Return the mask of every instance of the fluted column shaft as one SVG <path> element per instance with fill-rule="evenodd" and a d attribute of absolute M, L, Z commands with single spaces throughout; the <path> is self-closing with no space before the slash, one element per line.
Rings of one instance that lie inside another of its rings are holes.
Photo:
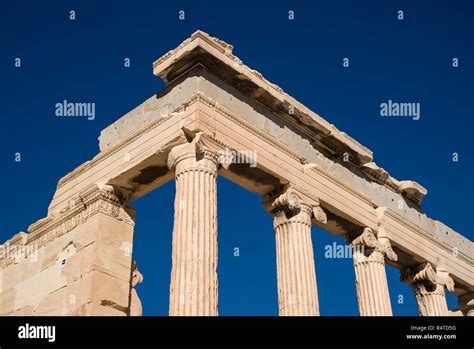
<path fill-rule="evenodd" d="M 327 222 L 326 214 L 320 206 L 319 199 L 312 197 L 307 201 L 308 197 L 301 193 L 301 189 L 291 185 L 287 185 L 265 196 L 264 201 L 264 208 L 272 214 L 276 243 L 276 254 L 279 316 L 319 316 L 319 308 L 315 268 L 311 234 L 312 217 L 323 224 Z M 305 196 L 305 202 L 300 198 Z"/>
<path fill-rule="evenodd" d="M 172 250 L 172 264 L 169 313 L 173 316 L 191 315 L 214 316 L 218 315 L 217 304 L 218 299 L 217 280 L 217 195 L 216 191 L 217 163 L 214 154 L 207 152 L 196 154 L 194 149 L 189 150 L 187 145 L 175 147 L 170 155 L 169 166 L 175 166 L 176 187 L 174 224 Z"/>
<path fill-rule="evenodd" d="M 448 316 L 449 314 L 445 293 L 444 286 L 438 284 L 431 286 L 420 282 L 416 283 L 412 286 L 414 291 L 418 306 L 420 315 L 425 316 Z"/>
<path fill-rule="evenodd" d="M 353 247 L 353 258 L 356 280 L 356 290 L 360 316 L 392 316 L 392 311 L 387 280 L 384 260 L 386 253 L 396 260 L 396 256 L 390 248 L 379 241 L 371 229 L 366 228 L 362 234 L 351 243 Z"/>
<path fill-rule="evenodd" d="M 313 250 L 311 236 L 311 209 L 306 206 L 302 206 L 299 213 L 287 219 L 285 212 L 282 211 L 274 216 L 274 225 L 276 241 L 277 272 L 278 286 L 279 312 L 280 316 L 314 316 L 319 315 L 319 308 Z"/>

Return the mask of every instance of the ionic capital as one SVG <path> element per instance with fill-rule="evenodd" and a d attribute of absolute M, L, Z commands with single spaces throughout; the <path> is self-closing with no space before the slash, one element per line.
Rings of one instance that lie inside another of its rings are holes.
<path fill-rule="evenodd" d="M 445 294 L 445 290 L 454 291 L 454 283 L 442 266 L 438 266 L 437 271 L 432 267 L 431 263 L 425 262 L 413 268 L 408 268 L 402 271 L 401 278 L 402 281 L 410 285 L 414 291 L 418 306 L 420 316 L 445 316 L 449 315 Z"/>
<path fill-rule="evenodd" d="M 415 290 L 423 294 L 445 294 L 445 289 L 453 293 L 454 289 L 454 282 L 447 271 L 441 266 L 435 270 L 429 262 L 419 264 L 416 268 L 408 268 L 403 271 L 400 279 L 415 288 Z"/>
<path fill-rule="evenodd" d="M 185 160 L 189 160 L 186 168 L 202 168 L 209 167 L 208 170 L 217 171 L 218 148 L 209 140 L 205 136 L 203 132 L 198 132 L 189 143 L 181 144 L 173 147 L 168 156 L 167 165 L 169 169 L 178 168 L 178 164 Z M 207 166 L 199 160 L 207 159 L 210 166 Z M 186 135 L 190 137 L 192 136 Z"/>
<path fill-rule="evenodd" d="M 280 194 L 275 196 L 271 204 L 271 208 L 279 210 L 288 210 L 294 212 L 298 211 L 302 207 L 302 202 L 300 196 L 294 188 L 290 186 L 284 189 L 284 191 Z"/>
<path fill-rule="evenodd" d="M 450 277 L 449 273 L 446 269 L 444 264 L 442 264 L 437 266 L 436 270 L 437 276 L 437 284 L 441 285 L 445 288 L 450 292 L 454 292 L 454 284 L 455 286 L 454 280 Z"/>
<path fill-rule="evenodd" d="M 393 261 L 397 261 L 398 257 L 395 252 L 394 252 L 388 239 L 380 240 L 371 228 L 366 227 L 359 236 L 352 240 L 353 241 L 349 244 L 354 247 L 363 246 L 366 253 L 364 254 L 367 256 L 374 256 L 371 258 L 381 259 L 382 263 L 385 257 Z"/>
<path fill-rule="evenodd" d="M 311 225 L 311 221 L 313 217 L 319 222 L 324 224 L 327 223 L 327 215 L 319 204 L 319 200 L 312 200 L 311 204 L 308 200 L 304 199 L 306 196 L 301 190 L 292 185 L 288 185 L 277 191 L 269 194 L 264 198 L 264 206 L 266 210 L 273 214 L 274 217 L 280 217 L 276 219 L 279 221 L 283 219 L 290 219 L 293 217 L 299 217 L 303 219 L 306 224 Z"/>
<path fill-rule="evenodd" d="M 313 216 L 316 220 L 317 221 L 323 224 L 326 224 L 327 222 L 327 216 L 325 212 L 322 208 L 321 206 L 317 205 L 318 206 L 313 206 L 312 210 Z"/>

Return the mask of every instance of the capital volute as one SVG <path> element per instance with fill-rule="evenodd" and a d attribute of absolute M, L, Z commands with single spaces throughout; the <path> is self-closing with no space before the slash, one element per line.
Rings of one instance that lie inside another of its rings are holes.
<path fill-rule="evenodd" d="M 432 290 L 431 292 L 440 292 L 440 290 L 444 292 L 444 288 L 451 292 L 455 291 L 454 290 L 454 282 L 442 264 L 435 269 L 429 262 L 425 262 L 420 264 L 414 268 L 408 268 L 403 271 L 401 276 L 401 280 L 412 286 L 422 285 L 425 288 L 423 289 Z"/>
<path fill-rule="evenodd" d="M 276 196 L 276 198 L 272 200 L 271 206 L 273 209 L 282 210 L 288 210 L 294 212 L 300 209 L 302 204 L 300 197 L 295 190 L 291 187 L 289 187 L 280 194 Z"/>
<path fill-rule="evenodd" d="M 371 228 L 365 227 L 360 235 L 353 239 L 351 243 L 349 243 L 353 246 L 362 245 L 370 248 L 375 249 L 379 246 L 379 243 L 375 234 Z"/>
<path fill-rule="evenodd" d="M 217 160 L 218 156 L 217 154 L 218 150 L 216 146 L 213 145 L 211 141 L 207 139 L 205 134 L 203 132 L 199 132 L 195 134 L 191 134 L 187 131 L 183 130 L 188 140 L 188 143 L 180 144 L 172 148 L 168 156 L 167 165 L 169 169 L 173 168 L 181 161 L 190 158 L 197 159 L 206 158 L 213 161 L 217 164 Z"/>
<path fill-rule="evenodd" d="M 390 260 L 395 261 L 399 258 L 398 257 L 395 252 L 394 252 L 388 239 L 380 239 L 374 231 L 370 227 L 365 227 L 360 235 L 353 239 L 350 245 L 355 247 L 359 246 L 363 246 L 364 249 L 368 247 L 369 253 L 375 252 L 380 253 L 382 257 L 386 257 Z"/>
<path fill-rule="evenodd" d="M 318 199 L 314 198 L 307 200 L 307 195 L 300 189 L 293 185 L 286 185 L 280 189 L 265 196 L 264 199 L 264 205 L 265 209 L 275 215 L 276 214 L 284 213 L 288 218 L 298 214 L 306 216 L 309 220 L 309 224 L 311 224 L 311 219 L 313 218 L 320 223 L 327 224 L 327 218 L 326 214 L 320 205 Z"/>
<path fill-rule="evenodd" d="M 421 283 L 433 285 L 437 284 L 437 276 L 436 272 L 432 266 L 429 262 L 425 262 L 420 264 L 414 268 L 408 268 L 403 271 L 401 277 L 402 281 L 410 285 L 413 285 L 417 283 Z"/>
<path fill-rule="evenodd" d="M 445 265 L 443 264 L 439 264 L 436 269 L 437 277 L 437 284 L 444 286 L 449 292 L 453 292 L 454 290 L 454 284 L 455 286 L 454 280 L 450 277 L 449 273 L 446 269 Z"/>
<path fill-rule="evenodd" d="M 326 213 L 320 205 L 316 205 L 312 207 L 312 212 L 314 217 L 318 222 L 323 224 L 327 224 L 327 217 Z"/>

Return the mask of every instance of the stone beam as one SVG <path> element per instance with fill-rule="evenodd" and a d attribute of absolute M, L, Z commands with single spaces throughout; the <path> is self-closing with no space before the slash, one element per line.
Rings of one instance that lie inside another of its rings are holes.
<path fill-rule="evenodd" d="M 412 181 L 398 181 L 373 161 L 372 152 L 333 126 L 245 65 L 233 55 L 231 46 L 202 32 L 197 32 L 176 49 L 165 55 L 154 64 L 154 72 L 168 84 L 165 90 L 149 99 L 104 130 L 100 138 L 100 153 L 61 179 L 48 210 L 48 220 L 58 216 L 74 202 L 81 202 L 87 189 L 96 183 L 100 185 L 111 184 L 121 191 L 125 205 L 172 179 L 173 175 L 166 164 L 170 151 L 177 146 L 189 143 L 200 131 L 206 140 L 215 144 L 219 150 L 254 151 L 258 159 L 254 167 L 233 163 L 218 168 L 218 173 L 249 190 L 264 195 L 290 183 L 301 190 L 307 202 L 317 201 L 326 216 L 323 221 L 312 218 L 313 223 L 332 233 L 351 241 L 353 232 L 360 228 L 381 229 L 399 257 L 398 261 L 386 261 L 400 269 L 426 262 L 436 265 L 443 264 L 455 283 L 454 293 L 459 296 L 474 292 L 474 254 L 473 243 L 440 222 L 431 220 L 418 208 L 427 190 L 417 183 Z"/>
<path fill-rule="evenodd" d="M 68 206 L 70 200 L 79 197 L 81 190 L 94 183 L 111 184 L 121 188 L 123 192 L 129 194 L 125 201 L 130 202 L 172 179 L 166 164 L 168 153 L 172 147 L 187 142 L 183 128 L 190 127 L 195 123 L 195 105 L 185 110 L 176 112 L 152 121 L 144 127 L 122 139 L 115 145 L 101 152 L 91 160 L 86 162 L 65 176 L 60 181 L 48 210 L 49 215 L 53 214 Z"/>
<path fill-rule="evenodd" d="M 184 74 L 191 68 L 197 65 L 202 65 L 208 69 L 227 84 L 245 91 L 246 95 L 257 100 L 271 109 L 286 114 L 290 111 L 295 118 L 304 123 L 318 135 L 317 141 L 329 151 L 336 153 L 341 149 L 351 155 L 353 161 L 357 163 L 365 163 L 372 160 L 372 152 L 347 135 L 287 94 L 279 87 L 266 80 L 260 73 L 245 66 L 242 61 L 232 54 L 233 47 L 228 44 L 201 31 L 197 31 L 175 49 L 169 52 L 153 63 L 153 71 L 155 75 L 159 76 L 168 84 L 172 82 Z"/>
<path fill-rule="evenodd" d="M 306 166 L 302 158 L 290 148 L 269 136 L 227 109 L 217 104 L 201 94 L 196 94 L 196 100 L 201 106 L 199 113 L 199 127 L 218 142 L 223 149 L 245 149 L 255 151 L 258 155 L 257 168 L 273 178 L 280 184 L 291 183 L 319 198 L 322 208 L 340 221 L 346 220 L 356 227 L 367 227 L 377 231 L 382 220 L 385 233 L 395 249 L 401 249 L 409 256 L 409 260 L 401 260 L 398 265 L 398 269 L 423 260 L 435 263 L 441 258 L 452 276 L 456 279 L 460 291 L 464 288 L 469 291 L 474 288 L 474 283 L 472 242 L 449 229 L 450 234 L 439 234 L 438 230 L 444 225 L 425 224 L 419 213 L 418 221 L 410 221 L 408 216 L 403 216 L 390 208 L 381 208 L 378 212 L 370 197 L 366 196 L 349 183 L 343 182 L 320 166 Z M 221 174 L 239 183 L 238 177 L 245 177 L 242 173 L 238 176 L 227 176 L 228 170 L 222 169 Z M 253 191 L 264 195 L 268 187 L 254 185 Z M 345 237 L 349 239 L 349 231 L 342 230 Z M 404 212 L 410 209 L 405 206 Z M 328 219 L 327 225 L 332 222 Z"/>

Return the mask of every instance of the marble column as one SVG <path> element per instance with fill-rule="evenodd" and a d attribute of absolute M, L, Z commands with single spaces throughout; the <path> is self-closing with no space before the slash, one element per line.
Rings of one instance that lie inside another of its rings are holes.
<path fill-rule="evenodd" d="M 385 257 L 395 261 L 397 257 L 393 251 L 388 240 L 381 242 L 370 228 L 365 228 L 361 234 L 351 242 L 353 249 L 353 258 L 356 280 L 356 290 L 360 316 L 392 316 L 392 311 L 387 280 L 385 266 Z"/>
<path fill-rule="evenodd" d="M 175 169 L 176 188 L 174 224 L 172 248 L 172 264 L 169 313 L 172 316 L 214 316 L 218 315 L 217 304 L 218 299 L 217 260 L 217 197 L 216 193 L 217 179 L 217 157 L 215 153 L 208 150 L 198 135 L 191 143 L 177 146 L 171 150 L 168 160 L 168 167 Z"/>
<path fill-rule="evenodd" d="M 410 285 L 414 291 L 418 306 L 420 316 L 448 316 L 449 314 L 445 294 L 445 290 L 454 291 L 454 282 L 442 268 L 438 267 L 436 272 L 430 263 L 426 262 L 421 264 L 414 268 L 406 269 L 402 272 L 401 280 Z"/>
<path fill-rule="evenodd" d="M 464 316 L 474 316 L 474 292 L 471 292 L 458 297 L 458 302 L 459 308 L 462 312 Z"/>
<path fill-rule="evenodd" d="M 276 248 L 279 316 L 319 316 L 319 308 L 315 268 L 311 235 L 311 220 L 313 216 L 313 207 L 301 202 L 297 194 L 291 189 L 287 189 L 284 193 L 278 196 L 271 204 L 275 232 Z M 319 210 L 319 217 L 323 213 Z"/>

